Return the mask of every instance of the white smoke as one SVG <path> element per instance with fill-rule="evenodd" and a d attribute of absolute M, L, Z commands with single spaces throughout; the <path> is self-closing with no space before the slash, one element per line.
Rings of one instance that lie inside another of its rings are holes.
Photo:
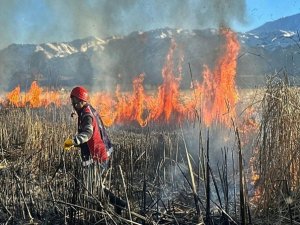
<path fill-rule="evenodd" d="M 229 26 L 234 22 L 245 23 L 245 0 L 188 0 L 184 1 L 180 0 L 171 0 L 167 1 L 157 0 L 150 1 L 126 0 L 88 0 L 84 1 L 80 0 L 30 0 L 26 1 L 10 0 L 2 0 L 0 3 L 0 17 L 1 23 L 0 30 L 1 34 L 0 41 L 0 49 L 1 49 L 12 43 L 30 43 L 53 42 L 69 41 L 78 38 L 83 38 L 91 35 L 101 37 L 105 37 L 118 34 L 124 35 L 137 30 L 143 31 L 153 29 L 165 27 L 189 29 L 200 29 L 208 27 Z"/>

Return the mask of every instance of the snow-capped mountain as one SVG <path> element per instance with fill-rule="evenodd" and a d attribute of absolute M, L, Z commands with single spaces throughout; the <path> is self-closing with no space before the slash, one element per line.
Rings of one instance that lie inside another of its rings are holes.
<path fill-rule="evenodd" d="M 217 43 L 221 40 L 217 35 L 215 30 L 191 31 L 176 29 L 165 28 L 143 32 L 135 32 L 123 37 L 110 37 L 103 40 L 95 37 L 91 37 L 84 39 L 61 43 L 48 43 L 36 45 L 21 45 L 13 44 L 0 51 L 0 70 L 1 88 L 6 89 L 10 89 L 19 84 L 23 87 L 28 87 L 32 80 L 38 79 L 42 84 L 56 86 L 71 86 L 79 84 L 90 85 L 97 85 L 102 88 L 118 83 L 126 87 L 130 87 L 134 78 L 141 73 L 145 73 L 145 84 L 152 85 L 156 85 L 162 83 L 162 77 L 161 73 L 172 39 L 176 41 L 175 65 L 179 64 L 179 59 L 184 55 L 185 61 L 184 66 L 186 71 L 189 71 L 187 66 L 189 61 L 193 66 L 193 70 L 198 76 L 204 64 L 212 64 L 218 55 Z"/>
<path fill-rule="evenodd" d="M 126 36 L 101 39 L 94 37 L 59 43 L 27 44 L 13 44 L 0 51 L 0 89 L 7 91 L 19 84 L 24 88 L 28 87 L 32 80 L 38 79 L 41 84 L 54 87 L 71 86 L 80 84 L 103 88 L 120 84 L 125 87 L 131 87 L 132 80 L 141 73 L 145 74 L 144 85 L 159 85 L 162 81 L 161 71 L 173 39 L 176 43 L 176 49 L 174 57 L 174 69 L 176 74 L 180 73 L 178 68 L 183 56 L 182 71 L 182 85 L 188 87 L 191 80 L 188 64 L 191 65 L 194 79 L 201 79 L 203 65 L 209 65 L 212 69 L 220 54 L 220 47 L 223 42 L 218 30 L 211 29 L 201 30 L 190 30 L 165 28 L 142 32 L 134 32 Z M 237 83 L 241 86 L 261 85 L 265 74 L 272 74 L 276 71 L 283 69 L 295 77 L 300 77 L 300 40 L 298 34 L 298 27 L 293 25 L 292 19 L 299 18 L 300 14 L 267 23 L 251 32 L 237 33 L 241 48 L 238 60 Z"/>
<path fill-rule="evenodd" d="M 241 75 L 242 74 L 254 74 L 257 80 L 262 75 L 270 75 L 282 71 L 286 72 L 298 84 L 300 84 L 300 35 L 299 37 L 300 24 L 296 21 L 300 21 L 300 13 L 292 16 L 286 17 L 270 22 L 268 22 L 257 28 L 248 32 L 239 34 L 241 44 L 244 48 L 240 53 L 248 56 L 244 59 L 240 58 L 239 65 Z M 248 60 L 250 63 L 246 64 Z"/>
<path fill-rule="evenodd" d="M 248 32 L 257 34 L 264 33 L 276 32 L 281 30 L 290 31 L 299 31 L 300 29 L 300 22 L 299 24 L 300 18 L 300 13 L 298 14 L 281 18 L 277 20 L 268 22 L 257 28 L 250 31 Z"/>
<path fill-rule="evenodd" d="M 253 33 L 247 32 L 249 33 L 240 34 L 240 37 L 241 43 L 247 46 L 252 47 L 259 47 L 266 48 L 271 51 L 276 49 L 278 47 L 282 47 L 286 48 L 286 47 L 295 45 L 296 43 L 300 41 L 300 40 L 296 31 L 288 31 L 280 30 L 278 31 L 267 32 L 259 33 Z"/>

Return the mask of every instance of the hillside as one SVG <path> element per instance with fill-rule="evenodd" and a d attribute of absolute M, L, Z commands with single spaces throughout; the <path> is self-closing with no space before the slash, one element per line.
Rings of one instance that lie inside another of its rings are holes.
<path fill-rule="evenodd" d="M 265 33 L 274 32 L 282 30 L 289 31 L 299 31 L 300 29 L 300 23 L 299 25 L 300 17 L 300 13 L 298 14 L 281 18 L 277 20 L 268 22 L 248 32 L 257 34 L 261 33 Z"/>
<path fill-rule="evenodd" d="M 68 42 L 57 43 L 27 44 L 13 44 L 0 51 L 0 86 L 2 90 L 7 91 L 19 84 L 26 89 L 32 80 L 38 80 L 41 84 L 56 88 L 63 87 L 69 87 L 79 84 L 91 86 L 97 89 L 112 89 L 119 83 L 125 89 L 131 87 L 132 80 L 141 73 L 145 74 L 144 84 L 148 87 L 160 84 L 162 80 L 161 71 L 165 62 L 166 55 L 173 39 L 176 43 L 174 63 L 174 69 L 179 66 L 183 57 L 182 72 L 183 77 L 182 86 L 188 88 L 190 83 L 190 74 L 188 64 L 190 64 L 195 79 L 202 80 L 201 76 L 204 64 L 212 68 L 221 53 L 221 47 L 224 42 L 218 31 L 213 29 L 199 30 L 188 30 L 166 28 L 141 32 L 134 32 L 126 36 L 110 37 L 103 39 L 95 37 L 89 37 Z M 266 75 L 284 70 L 298 81 L 300 70 L 300 42 L 297 30 L 299 25 L 292 22 L 300 16 L 300 14 L 267 23 L 256 29 L 246 33 L 237 33 L 241 47 L 238 61 L 237 82 L 240 87 L 251 87 L 263 84 Z"/>

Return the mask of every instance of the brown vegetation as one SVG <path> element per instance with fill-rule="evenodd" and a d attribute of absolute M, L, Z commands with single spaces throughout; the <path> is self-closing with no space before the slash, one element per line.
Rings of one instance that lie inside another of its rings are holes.
<path fill-rule="evenodd" d="M 0 163 L 0 223 L 15 224 L 29 223 L 34 224 L 202 224 L 273 224 L 278 221 L 282 224 L 299 224 L 299 202 L 299 114 L 300 104 L 298 94 L 299 89 L 289 87 L 286 82 L 277 78 L 270 81 L 262 101 L 256 100 L 249 104 L 261 102 L 260 129 L 253 156 L 249 152 L 253 142 L 244 140 L 247 135 L 237 122 L 233 120 L 233 126 L 225 129 L 215 125 L 209 129 L 203 128 L 200 122 L 178 126 L 170 126 L 150 124 L 142 128 L 137 125 L 120 125 L 110 128 L 109 133 L 114 144 L 114 151 L 109 169 L 100 177 L 98 172 L 93 174 L 93 182 L 87 183 L 84 177 L 85 170 L 82 168 L 78 149 L 66 152 L 62 148 L 63 140 L 76 131 L 76 119 L 70 117 L 71 107 L 49 106 L 45 108 L 1 108 L 0 113 L 0 144 L 1 150 Z M 125 207 L 121 209 L 114 203 L 117 199 L 126 203 Z M 251 175 L 255 175 L 254 186 L 250 184 Z M 231 132 L 232 140 L 228 142 L 226 134 Z M 254 158 L 253 163 L 247 163 L 250 156 Z M 254 169 L 253 173 L 247 168 L 250 164 Z"/>

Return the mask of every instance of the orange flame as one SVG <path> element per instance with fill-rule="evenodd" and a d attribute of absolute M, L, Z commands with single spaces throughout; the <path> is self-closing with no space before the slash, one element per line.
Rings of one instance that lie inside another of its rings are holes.
<path fill-rule="evenodd" d="M 20 106 L 20 86 L 17 86 L 16 88 L 6 95 L 7 100 L 9 101 L 11 105 L 13 105 L 17 107 Z"/>
<path fill-rule="evenodd" d="M 29 90 L 28 94 L 26 95 L 25 96 L 25 102 L 29 102 L 30 106 L 35 108 L 38 107 L 42 106 L 41 103 L 41 97 L 40 97 L 43 91 L 44 90 L 40 87 L 38 85 L 36 81 L 33 81 Z"/>
<path fill-rule="evenodd" d="M 180 102 L 179 94 L 179 88 L 180 84 L 181 76 L 175 77 L 173 69 L 174 65 L 173 64 L 173 57 L 174 51 L 176 47 L 176 44 L 174 40 L 172 40 L 171 47 L 166 58 L 166 62 L 162 70 L 163 81 L 162 85 L 158 87 L 158 92 L 157 97 L 152 98 L 149 103 L 150 111 L 149 120 L 159 121 L 170 122 L 172 114 L 179 122 L 183 116 L 184 112 L 190 110 L 189 108 L 185 108 Z"/>
<path fill-rule="evenodd" d="M 58 106 L 62 105 L 62 97 L 60 93 L 56 91 L 45 91 L 38 85 L 37 81 L 33 81 L 30 88 L 28 92 L 24 93 L 21 93 L 20 86 L 18 86 L 12 91 L 6 95 L 6 99 L 8 100 L 9 104 L 18 107 L 25 107 L 26 105 L 33 108 L 42 107 L 46 107 L 53 103 L 54 104 Z"/>
<path fill-rule="evenodd" d="M 236 112 L 235 110 L 235 106 L 238 100 L 238 95 L 235 83 L 236 70 L 237 64 L 237 58 L 240 47 L 238 42 L 237 37 L 233 32 L 228 29 L 224 29 L 220 32 L 225 36 L 226 41 L 226 45 L 224 47 L 224 54 L 220 58 L 214 71 L 210 71 L 206 65 L 204 68 L 204 75 L 203 73 L 204 80 L 202 89 L 204 90 L 202 103 L 203 117 L 205 124 L 210 125 L 214 121 L 219 121 L 229 125 L 230 119 L 235 117 Z"/>
<path fill-rule="evenodd" d="M 224 29 L 220 32 L 225 38 L 226 43 L 223 47 L 223 53 L 213 70 L 204 65 L 203 79 L 203 83 L 193 82 L 193 91 L 180 91 L 180 86 L 183 56 L 177 68 L 178 72 L 175 76 L 174 67 L 174 55 L 176 48 L 176 43 L 172 39 L 170 48 L 165 60 L 165 64 L 162 70 L 163 83 L 158 88 L 156 93 L 147 94 L 143 87 L 144 75 L 143 73 L 133 80 L 133 91 L 130 93 L 123 93 L 118 85 L 116 88 L 115 94 L 100 92 L 90 94 L 90 102 L 100 113 L 106 126 L 110 126 L 117 123 L 126 123 L 136 121 L 139 125 L 144 126 L 148 123 L 153 121 L 157 121 L 165 123 L 179 123 L 185 120 L 191 121 L 195 120 L 196 111 L 201 110 L 204 123 L 209 126 L 213 122 L 219 122 L 228 125 L 231 117 L 235 117 L 235 106 L 238 100 L 238 96 L 235 84 L 236 69 L 239 46 L 236 35 L 228 29 Z M 31 107 L 46 107 L 53 103 L 58 106 L 69 103 L 60 92 L 52 91 L 48 91 L 44 90 L 34 81 L 31 86 L 29 91 L 24 94 L 20 93 L 20 88 L 19 86 L 5 96 L 10 104 L 19 107 L 23 107 L 28 104 Z"/>

